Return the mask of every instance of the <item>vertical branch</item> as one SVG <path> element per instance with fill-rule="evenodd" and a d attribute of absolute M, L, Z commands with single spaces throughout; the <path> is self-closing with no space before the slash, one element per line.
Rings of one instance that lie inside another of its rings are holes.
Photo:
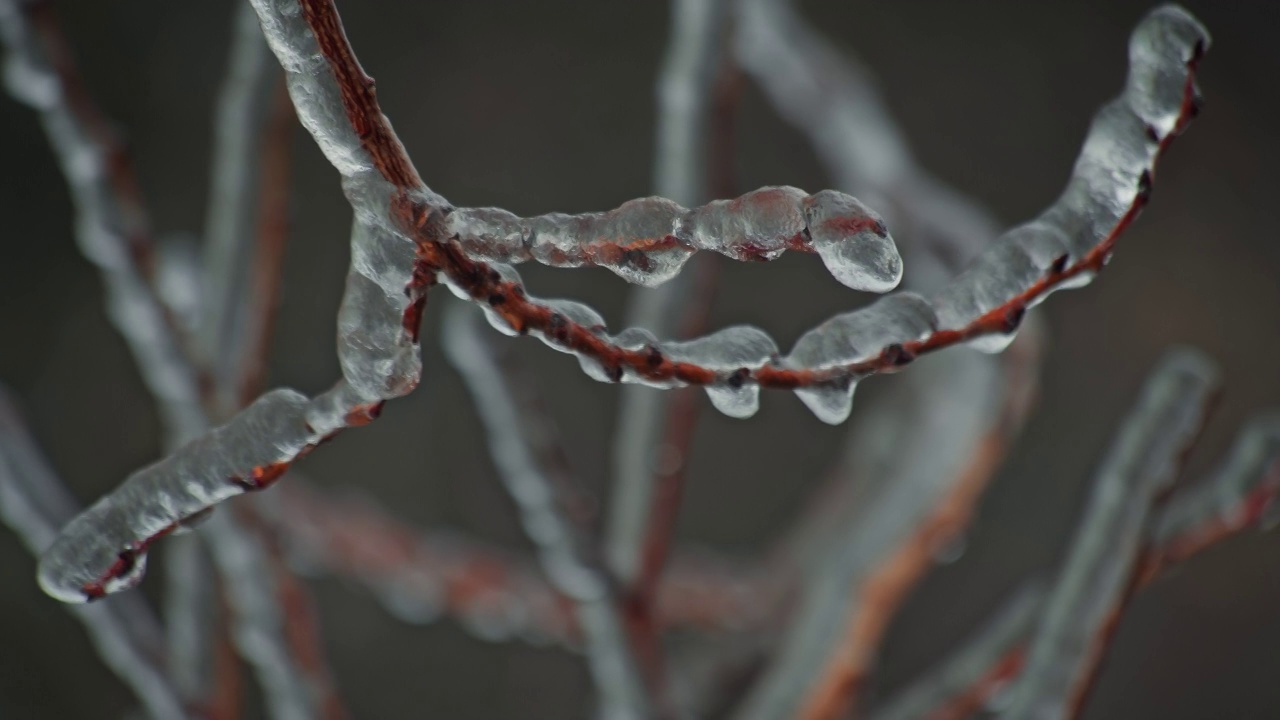
<path fill-rule="evenodd" d="M 39 110 L 54 149 L 61 156 L 79 218 L 77 233 L 83 253 L 99 267 L 108 292 L 109 315 L 128 342 L 142 374 L 163 412 L 170 448 L 209 429 L 209 416 L 218 414 L 215 401 L 201 386 L 218 391 L 223 383 L 208 384 L 179 327 L 155 288 L 145 210 L 122 151 L 114 144 L 84 90 L 49 9 L 40 3 L 19 7 L 6 0 L 0 4 L 0 22 L 9 51 L 8 77 L 12 93 Z M 216 562 L 227 568 L 229 558 L 219 556 L 253 541 L 230 517 L 214 518 L 206 532 L 213 536 L 210 546 Z M 284 645 L 277 628 L 255 623 L 255 615 L 236 615 L 242 651 L 249 655 L 273 642 Z M 252 154 L 242 143 L 257 134 L 242 127 L 234 142 L 220 146 L 219 154 L 237 155 L 231 165 L 247 163 Z M 121 551 L 118 572 L 131 579 L 140 578 L 142 559 Z M 292 717 L 311 717 L 310 700 L 298 693 L 277 703 L 281 707 L 293 704 Z M 285 663 L 271 667 L 256 665 L 270 692 L 286 685 L 268 680 L 291 666 Z M 223 576 L 229 582 L 259 587 L 265 576 Z M 253 53 L 252 43 L 244 41 L 244 23 L 237 52 Z M 226 229 L 216 240 L 221 243 L 242 242 Z M 244 180 L 251 171 L 242 167 L 230 175 L 236 183 Z M 179 562 L 190 562 L 197 555 L 182 552 L 181 545 L 175 555 Z M 241 122 L 244 113 L 226 112 L 223 120 Z M 190 617 L 196 623 L 209 617 L 198 612 Z M 233 212 L 244 214 L 252 210 L 236 207 Z M 294 677 L 295 685 L 310 681 Z M 268 68 L 257 62 L 258 72 Z M 194 656 L 203 651 L 192 646 Z M 176 523 L 162 532 L 176 530 Z"/>
<path fill-rule="evenodd" d="M 444 344 L 447 356 L 466 382 L 485 425 L 494 462 L 520 512 L 527 533 L 538 549 L 540 561 L 552 585 L 575 602 L 578 622 L 582 630 L 589 662 L 602 705 L 602 716 L 609 718 L 649 718 L 654 712 L 638 659 L 629 645 L 622 602 L 601 559 L 595 556 L 591 541 L 572 520 L 566 509 L 571 500 L 565 497 L 562 488 L 542 472 L 532 450 L 519 412 L 513 403 L 511 391 L 479 333 L 471 309 L 454 305 L 445 319 Z"/>
<path fill-rule="evenodd" d="M 711 94 L 722 52 L 722 33 L 729 0 L 672 0 L 669 41 L 656 91 L 658 109 L 654 181 L 656 194 L 690 207 L 703 203 L 707 192 L 707 132 Z M 626 386 L 622 388 L 614 448 L 613 493 L 607 527 L 606 556 L 624 588 L 636 587 L 644 571 L 646 539 L 654 527 L 652 516 L 657 503 L 655 475 L 673 464 L 684 464 L 678 448 L 666 448 L 662 442 L 672 401 L 653 388 Z M 676 310 L 685 306 L 700 284 L 707 282 L 704 273 L 685 272 L 657 288 L 635 288 L 627 312 L 627 324 L 646 328 L 657 337 L 671 337 L 682 330 Z M 678 477 L 664 472 L 671 480 L 662 493 L 667 501 L 678 500 Z M 681 411 L 689 410 L 690 400 L 677 401 Z"/>
<path fill-rule="evenodd" d="M 68 184 L 76 215 L 75 236 L 82 254 L 98 268 L 105 292 L 108 316 L 126 341 L 139 366 L 141 377 L 156 400 L 171 442 L 179 442 L 198 433 L 204 425 L 199 374 L 186 360 L 183 336 L 174 317 L 153 288 L 154 254 L 145 212 L 127 156 L 89 98 L 55 22 L 52 10 L 46 3 L 0 0 L 0 39 L 6 47 L 5 85 L 14 98 L 36 110 Z"/>
<path fill-rule="evenodd" d="M 266 137 L 265 129 L 271 123 L 273 90 L 279 78 L 279 69 L 267 47 L 256 14 L 246 1 L 237 4 L 229 59 L 215 115 L 211 174 L 204 235 L 205 294 L 199 345 L 203 356 L 210 359 L 211 373 L 219 389 L 217 403 L 222 416 L 240 407 L 235 379 L 242 374 L 236 364 L 244 359 L 243 343 L 256 339 L 245 313 L 252 304 L 244 301 L 254 295 L 252 281 L 256 263 L 250 262 L 255 248 L 255 218 L 259 217 L 258 199 L 265 193 L 282 191 L 259 171 L 259 158 L 281 153 L 288 157 L 287 149 L 276 146 L 277 137 Z"/>
<path fill-rule="evenodd" d="M 1120 612 L 1135 585 L 1153 504 L 1171 487 L 1183 456 L 1201 429 L 1217 382 L 1217 373 L 1203 356 L 1183 349 L 1168 355 L 1151 376 L 1098 472 L 1084 517 L 1072 543 L 1064 566 L 1051 592 L 1045 612 L 1028 651 L 1026 666 L 1013 691 L 1011 702 L 1004 715 L 1011 718 L 1069 718 L 1079 714 Z"/>
<path fill-rule="evenodd" d="M 935 556 L 966 527 L 975 503 L 1028 414 L 1038 366 L 1038 339 L 1029 335 L 1009 349 L 1004 372 L 991 358 L 977 353 L 956 353 L 919 362 L 910 376 L 901 378 L 881 406 L 870 411 L 875 427 L 853 429 L 842 476 L 858 481 L 839 491 L 843 499 L 813 527 L 799 529 L 786 556 L 801 569 L 803 586 L 780 647 L 759 685 L 749 694 L 741 709 L 741 718 L 779 717 L 836 718 L 853 706 L 872 666 L 879 643 L 906 594 L 933 564 Z"/>
<path fill-rule="evenodd" d="M 260 184 L 257 241 L 251 261 L 252 275 L 248 297 L 248 320 L 245 324 L 242 340 L 230 346 L 231 353 L 240 348 L 235 385 L 238 396 L 238 408 L 247 405 L 262 392 L 265 386 L 266 366 L 283 276 L 283 264 L 290 226 L 289 200 L 291 183 L 292 139 L 297 120 L 283 82 L 277 82 L 273 94 L 272 106 L 265 133 L 263 154 L 260 167 Z"/>
<path fill-rule="evenodd" d="M 127 685 L 144 707 L 148 715 L 156 720 L 189 717 L 166 665 L 160 625 L 143 597 L 131 595 L 90 606 L 73 606 L 68 609 L 84 626 L 95 648 L 108 667 Z M 59 527 L 80 510 L 25 431 L 21 419 L 5 391 L 0 387 L 0 519 L 12 529 L 33 554 L 40 554 L 55 537 Z"/>

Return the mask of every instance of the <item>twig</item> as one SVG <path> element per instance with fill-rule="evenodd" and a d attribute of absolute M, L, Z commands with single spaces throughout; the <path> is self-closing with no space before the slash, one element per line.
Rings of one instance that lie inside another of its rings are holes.
<path fill-rule="evenodd" d="M 359 583 L 369 589 L 389 611 L 406 622 L 427 623 L 445 616 L 454 617 L 467 629 L 485 640 L 521 638 L 534 643 L 553 642 L 577 648 L 581 637 L 569 600 L 549 585 L 528 557 L 442 531 L 424 533 L 410 527 L 360 496 L 329 496 L 295 476 L 277 489 L 282 497 L 278 522 L 288 554 L 302 571 L 324 573 Z M 757 621 L 756 586 L 760 580 L 748 569 L 720 559 L 684 554 L 675 557 L 654 605 L 660 627 L 713 632 L 748 627 Z"/>
<path fill-rule="evenodd" d="M 777 347 L 764 333 L 751 328 L 732 328 L 698 340 L 660 345 L 644 331 L 627 330 L 613 338 L 605 334 L 600 316 L 582 305 L 540 303 L 526 293 L 514 270 L 489 267 L 450 245 L 430 245 L 428 231 L 419 231 L 424 262 L 446 278 L 456 293 L 487 305 L 490 322 L 505 332 L 533 334 L 554 347 L 577 354 L 587 373 L 600 380 L 638 382 L 664 387 L 686 384 L 705 386 L 717 408 L 734 416 L 748 416 L 758 408 L 758 387 L 792 388 L 821 419 L 836 423 L 848 417 L 854 383 L 868 375 L 892 370 L 920 355 L 967 341 L 992 350 L 1005 347 L 1026 310 L 1054 290 L 1085 284 L 1102 268 L 1120 234 L 1132 223 L 1148 199 L 1155 162 L 1168 143 L 1188 124 L 1198 104 L 1192 72 L 1208 42 L 1202 27 L 1184 12 L 1168 6 L 1149 15 L 1134 33 L 1130 78 L 1124 93 L 1098 113 L 1068 187 L 1058 202 L 1034 221 L 1006 233 L 979 257 L 976 264 L 928 301 L 910 293 L 895 294 L 864 309 L 836 317 L 805 334 L 788 356 L 777 360 Z M 409 212 L 424 227 L 430 223 L 427 208 Z"/>
<path fill-rule="evenodd" d="M 528 444 L 518 411 L 511 400 L 511 391 L 480 336 L 472 310 L 453 305 L 445 320 L 444 334 L 446 354 L 466 382 L 485 425 L 493 458 L 503 481 L 521 513 L 525 531 L 538 548 L 540 563 L 553 586 L 575 602 L 577 619 L 583 633 L 589 663 L 602 706 L 602 716 L 610 718 L 643 718 L 652 716 L 654 699 L 649 696 L 640 662 L 628 640 L 623 603 L 599 557 L 593 557 L 592 542 L 569 517 L 563 492 L 541 471 Z"/>
<path fill-rule="evenodd" d="M 1148 579 L 1169 563 L 1179 562 L 1237 532 L 1258 523 L 1273 506 L 1280 489 L 1280 416 L 1274 413 L 1255 418 L 1244 427 L 1231 450 L 1210 477 L 1173 495 L 1156 516 L 1151 528 L 1153 551 L 1147 559 L 1143 577 Z"/>
<path fill-rule="evenodd" d="M 267 357 L 275 323 L 275 313 L 282 281 L 285 248 L 289 234 L 289 195 L 292 154 L 292 137 L 296 127 L 296 119 L 284 84 L 281 79 L 275 86 L 270 117 L 265 131 L 264 148 L 262 159 L 256 246 L 252 259 L 253 277 L 248 295 L 250 299 L 249 318 L 245 325 L 246 339 L 238 346 L 243 347 L 236 384 L 238 392 L 237 407 L 247 405 L 264 390 Z"/>
<path fill-rule="evenodd" d="M 113 143 L 83 89 L 52 15 L 41 4 L 23 8 L 32 23 L 29 29 L 19 9 L 6 2 L 0 8 L 6 43 L 10 46 L 11 86 L 17 95 L 40 110 L 55 150 L 64 156 L 64 166 L 81 221 L 77 234 L 83 251 L 99 266 L 110 292 L 118 295 L 112 319 L 127 340 L 152 393 L 160 403 L 171 445 L 206 430 L 215 399 L 208 391 L 219 388 L 199 369 L 206 364 L 193 361 L 179 325 L 154 288 L 146 225 L 146 212 L 121 150 Z M 109 573 L 98 581 L 88 581 L 80 587 L 81 597 L 101 596 L 110 588 L 125 587 L 142 578 L 145 544 L 134 547 L 124 544 L 114 551 Z M 253 543 L 229 518 L 219 518 L 209 525 L 215 559 L 236 543 Z M 237 616 L 237 632 L 261 649 L 271 636 L 270 627 L 254 626 L 252 617 Z M 226 585 L 263 586 L 267 576 L 226 575 Z M 264 676 L 287 672 L 288 665 L 260 666 L 255 667 Z M 57 585 L 49 580 L 47 556 L 41 567 L 41 582 L 47 591 Z M 310 716 L 309 704 L 297 704 L 293 716 Z M 110 518 L 115 511 L 108 502 L 94 507 Z M 153 506 L 166 509 L 166 497 L 153 498 Z M 104 158 L 111 158 L 111 173 L 102 173 Z M 180 528 L 176 521 L 163 530 L 166 534 Z M 186 552 L 179 560 L 187 562 L 198 556 Z M 196 637 L 180 630 L 175 639 Z M 196 516 L 187 514 L 178 522 L 193 521 Z M 93 507 L 80 518 L 96 514 Z M 187 648 L 198 657 L 200 648 Z M 189 653 L 181 653 L 175 659 L 184 660 Z M 44 64 L 46 54 L 53 69 Z M 242 651 L 253 654 L 242 642 Z M 117 305 L 121 297 L 128 305 Z"/>
<path fill-rule="evenodd" d="M 1172 565 L 1259 522 L 1280 489 L 1280 422 L 1275 415 L 1265 415 L 1248 422 L 1230 451 L 1210 476 L 1174 493 L 1148 522 L 1147 544 L 1137 582 L 1144 587 Z M 930 720 L 967 717 L 985 704 L 994 691 L 1017 675 L 1025 658 L 1025 642 L 1035 628 L 1035 616 L 1024 618 L 1009 617 L 1007 625 L 991 626 L 991 633 L 980 632 L 950 659 L 872 714 L 873 720 L 886 720 L 897 717 L 924 717 L 924 698 L 932 698 Z M 980 656 L 979 646 L 990 648 L 989 662 L 985 667 L 970 659 Z M 1002 654 L 993 639 L 997 637 L 1010 639 Z"/>
<path fill-rule="evenodd" d="M 1010 706 L 1003 713 L 1010 718 L 1047 718 L 1074 717 L 1080 710 L 1120 612 L 1134 586 L 1147 535 L 1147 523 L 1154 504 L 1173 485 L 1181 459 L 1202 428 L 1217 382 L 1217 372 L 1204 357 L 1183 349 L 1169 354 L 1152 374 L 1096 476 L 1093 492 L 1064 566 L 1051 592 L 1041 621 L 1028 650 L 1026 665 L 1013 689 Z"/>
<path fill-rule="evenodd" d="M 108 315 L 126 341 L 139 366 L 141 377 L 156 400 L 171 441 L 181 441 L 198 433 L 202 427 L 201 378 L 185 360 L 185 342 L 175 317 L 166 307 L 151 284 L 155 264 L 153 247 L 140 194 L 126 154 L 88 97 L 55 22 L 51 9 L 46 3 L 0 0 L 0 38 L 7 50 L 5 73 L 8 90 L 15 98 L 36 110 L 69 186 L 76 214 L 76 240 L 83 255 L 99 269 L 106 294 Z"/>
<path fill-rule="evenodd" d="M 973 201 L 941 183 L 916 164 L 906 138 L 899 129 L 867 71 L 807 24 L 796 10 L 794 0 L 741 0 L 738 6 L 738 29 L 734 49 L 741 64 L 757 81 L 777 112 L 809 137 L 817 156 L 827 167 L 838 188 L 869 199 L 882 210 L 896 237 L 907 239 L 909 278 L 918 287 L 937 287 L 965 266 L 999 232 L 996 221 Z"/>

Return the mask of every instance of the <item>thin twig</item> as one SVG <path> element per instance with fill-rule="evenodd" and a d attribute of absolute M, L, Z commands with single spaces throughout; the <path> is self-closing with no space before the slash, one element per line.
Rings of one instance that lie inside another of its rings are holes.
<path fill-rule="evenodd" d="M 711 90 L 719 57 L 727 0 L 672 0 L 669 36 L 665 58 L 655 93 L 658 110 L 654 183 L 656 194 L 689 206 L 703 202 L 707 195 L 707 133 Z M 637 586 L 644 571 L 644 552 L 656 501 L 656 476 L 666 464 L 683 462 L 683 457 L 670 461 L 661 454 L 671 400 L 650 388 L 635 386 L 622 389 L 613 447 L 613 495 L 604 550 L 613 571 L 627 589 Z M 673 337 L 682 332 L 680 311 L 693 300 L 707 270 L 683 274 L 658 289 L 633 288 L 627 312 L 628 325 L 649 328 L 658 337 Z M 689 402 L 675 402 L 687 408 Z"/>
<path fill-rule="evenodd" d="M 579 647 L 581 637 L 570 601 L 550 585 L 527 556 L 443 531 L 423 532 L 409 526 L 361 496 L 329 496 L 296 476 L 277 490 L 282 497 L 278 522 L 288 554 L 302 572 L 321 572 L 366 586 L 392 614 L 407 622 L 423 624 L 451 616 L 478 637 L 491 641 L 519 638 L 535 643 L 555 642 L 570 647 Z M 750 626 L 757 621 L 756 584 L 761 580 L 750 569 L 722 559 L 684 553 L 674 557 L 655 603 L 656 619 L 661 628 L 684 629 L 712 633 Z"/>
<path fill-rule="evenodd" d="M 223 80 L 215 116 L 211 174 L 204 235 L 204 294 L 200 341 L 201 355 L 210 360 L 212 377 L 219 388 L 217 405 L 222 416 L 241 407 L 236 380 L 243 372 L 237 366 L 247 355 L 240 344 L 255 339 L 255 332 L 246 329 L 248 308 L 254 305 L 245 299 L 253 297 L 254 252 L 260 195 L 286 189 L 271 184 L 273 179 L 258 171 L 260 157 L 282 152 L 288 157 L 287 143 L 279 148 L 265 132 L 273 112 L 272 93 L 280 73 L 266 44 L 255 13 L 246 1 L 237 3 L 227 72 Z"/>

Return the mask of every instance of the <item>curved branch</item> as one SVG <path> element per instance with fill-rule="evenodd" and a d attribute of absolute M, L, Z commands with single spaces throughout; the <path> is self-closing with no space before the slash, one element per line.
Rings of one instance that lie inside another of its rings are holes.
<path fill-rule="evenodd" d="M 855 383 L 872 374 L 894 370 L 922 354 L 967 342 L 991 351 L 1005 347 L 1027 310 L 1056 290 L 1086 285 L 1108 260 L 1117 240 L 1146 206 L 1158 157 L 1195 115 L 1199 102 L 1194 82 L 1196 65 L 1209 44 L 1206 30 L 1184 10 L 1168 5 L 1149 14 L 1138 26 L 1130 42 L 1130 70 L 1124 93 L 1097 113 L 1067 188 L 1057 202 L 1032 221 L 1007 232 L 982 253 L 970 268 L 929 300 L 907 292 L 890 296 L 866 308 L 832 318 L 802 336 L 790 353 L 781 358 L 772 339 L 756 328 L 735 328 L 695 340 L 679 343 L 660 343 L 639 328 L 609 336 L 598 313 L 578 303 L 540 301 L 528 295 L 514 269 L 475 260 L 453 245 L 433 243 L 427 227 L 433 208 L 414 209 L 423 263 L 443 276 L 457 295 L 485 305 L 490 323 L 503 332 L 532 334 L 554 348 L 577 355 L 588 375 L 604 381 L 642 383 L 658 387 L 705 385 L 714 405 L 729 415 L 744 417 L 756 412 L 760 387 L 791 388 L 823 420 L 837 424 L 848 417 Z"/>
<path fill-rule="evenodd" d="M 1048 596 L 1044 613 L 1028 649 L 1025 668 L 1013 689 L 1010 704 L 1003 714 L 1010 718 L 1072 718 L 1079 713 L 1121 609 L 1139 578 L 1140 562 L 1149 537 L 1148 523 L 1160 498 L 1173 486 L 1181 461 L 1202 428 L 1218 384 L 1218 371 L 1199 353 L 1183 350 L 1170 353 L 1152 374 L 1098 471 L 1088 504 L 1063 567 Z"/>

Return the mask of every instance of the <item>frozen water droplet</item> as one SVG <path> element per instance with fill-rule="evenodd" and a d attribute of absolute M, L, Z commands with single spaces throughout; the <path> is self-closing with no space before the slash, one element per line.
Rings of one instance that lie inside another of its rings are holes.
<path fill-rule="evenodd" d="M 715 408 L 729 417 L 744 419 L 752 416 L 759 410 L 759 401 L 760 387 L 754 383 L 747 383 L 737 387 L 715 385 L 707 386 L 705 390 L 710 401 Z"/>
<path fill-rule="evenodd" d="M 981 352 L 991 354 L 995 354 L 1003 352 L 1013 341 L 1016 337 L 1016 331 L 1012 333 L 995 333 L 979 336 L 967 342 L 966 346 Z"/>
<path fill-rule="evenodd" d="M 856 382 L 850 381 L 845 384 L 832 383 L 800 388 L 794 391 L 797 396 L 821 421 L 833 425 L 843 423 L 850 415 Z"/>

